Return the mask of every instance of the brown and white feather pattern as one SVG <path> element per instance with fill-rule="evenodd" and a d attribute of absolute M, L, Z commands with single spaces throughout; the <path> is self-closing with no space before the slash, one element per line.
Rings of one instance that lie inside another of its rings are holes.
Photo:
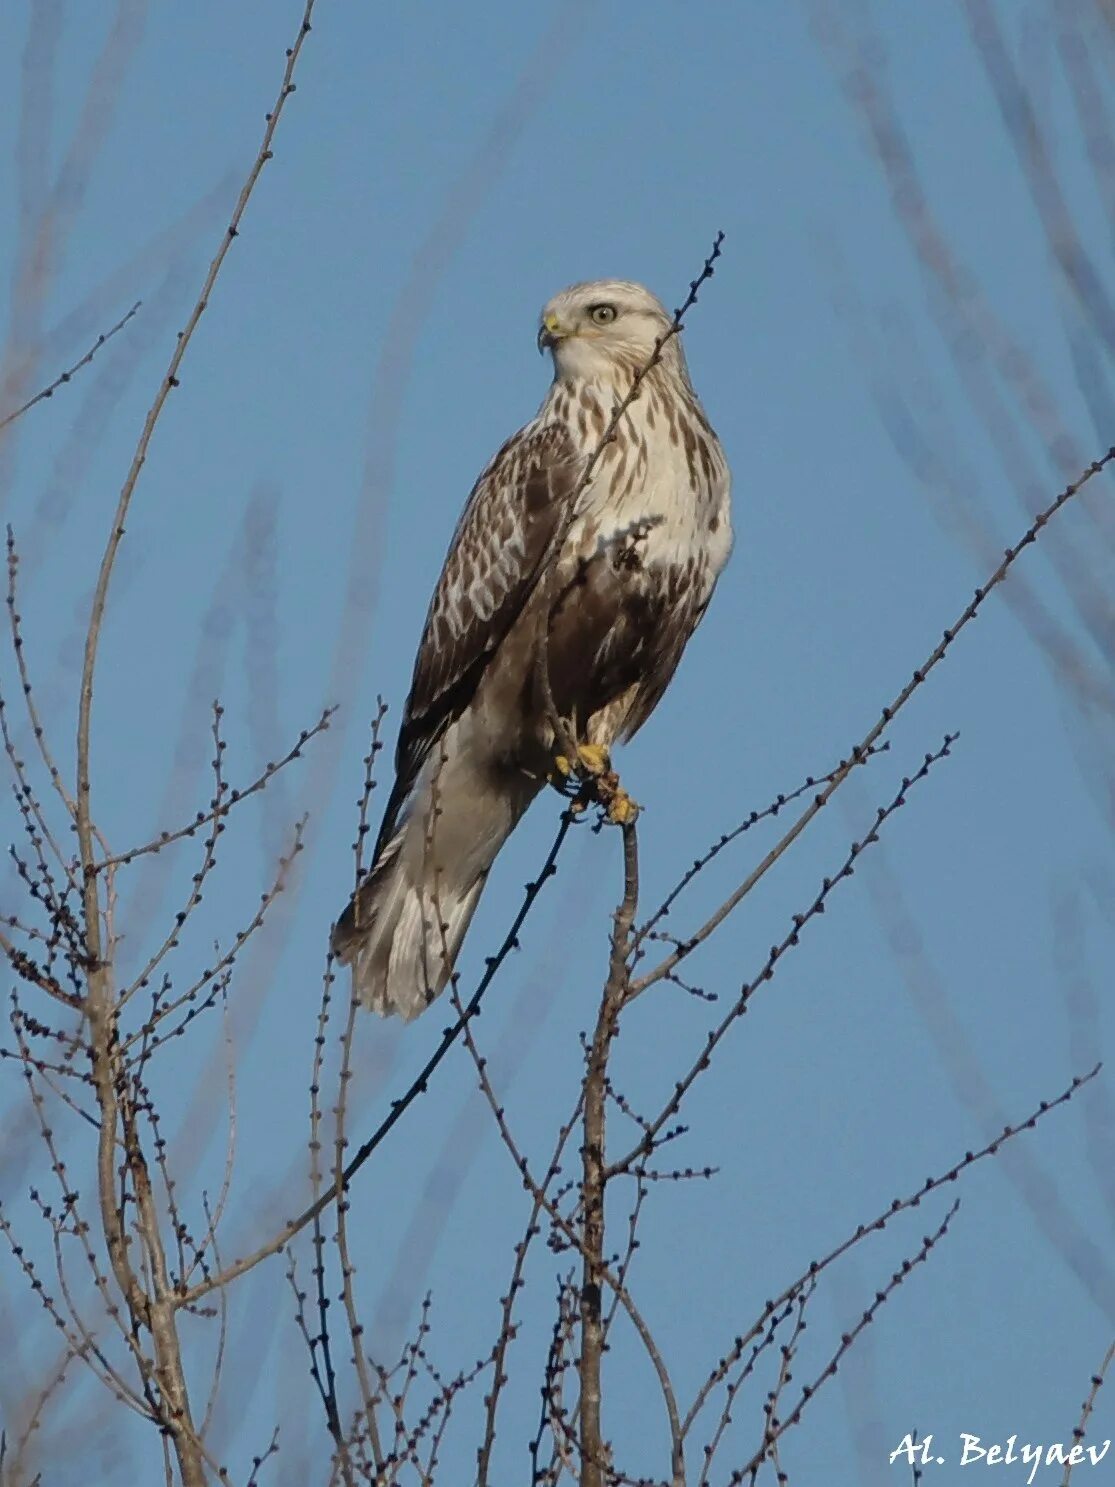
<path fill-rule="evenodd" d="M 622 281 L 602 281 L 566 290 L 545 308 L 541 337 L 554 351 L 555 378 L 536 418 L 508 440 L 477 481 L 461 516 L 430 605 L 397 746 L 396 775 L 370 871 L 335 927 L 334 948 L 353 968 L 357 994 L 370 1008 L 412 1019 L 445 987 L 495 856 L 545 781 L 553 753 L 552 729 L 535 685 L 535 647 L 548 609 L 548 670 L 555 707 L 578 737 L 608 747 L 638 731 L 656 707 L 707 604 L 730 551 L 729 474 L 721 448 L 692 388 L 677 337 L 668 341 L 585 481 L 584 477 L 616 407 L 670 322 L 664 309 L 645 288 Z"/>

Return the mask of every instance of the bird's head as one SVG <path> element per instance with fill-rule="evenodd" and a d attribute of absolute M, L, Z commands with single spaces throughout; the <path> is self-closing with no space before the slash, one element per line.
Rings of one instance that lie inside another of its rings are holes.
<path fill-rule="evenodd" d="M 657 343 L 668 333 L 672 320 L 662 303 L 642 285 L 622 280 L 603 280 L 573 285 L 553 297 L 542 310 L 538 335 L 539 351 L 551 349 L 557 375 L 579 379 L 613 379 L 617 370 L 631 375 L 651 360 Z M 661 365 L 674 369 L 685 367 L 679 340 L 675 336 L 663 345 Z"/>

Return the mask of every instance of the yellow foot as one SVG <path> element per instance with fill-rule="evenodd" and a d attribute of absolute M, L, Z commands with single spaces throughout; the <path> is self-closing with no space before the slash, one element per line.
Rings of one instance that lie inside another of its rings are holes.
<path fill-rule="evenodd" d="M 576 814 L 583 812 L 589 804 L 597 804 L 601 809 L 605 820 L 621 826 L 634 822 L 640 807 L 620 785 L 619 777 L 612 767 L 608 750 L 600 744 L 577 744 L 577 757 L 574 765 L 566 754 L 555 755 L 549 781 L 563 793 L 572 797 L 571 810 Z"/>
<path fill-rule="evenodd" d="M 577 762 L 574 766 L 565 755 L 559 754 L 554 759 L 555 770 L 564 778 L 568 778 L 576 769 L 584 772 L 593 777 L 602 776 L 610 771 L 610 758 L 607 750 L 599 744 L 577 744 Z"/>
<path fill-rule="evenodd" d="M 636 819 L 640 808 L 624 789 L 617 784 L 609 799 L 604 803 L 607 819 L 614 824 L 622 826 L 629 824 Z"/>

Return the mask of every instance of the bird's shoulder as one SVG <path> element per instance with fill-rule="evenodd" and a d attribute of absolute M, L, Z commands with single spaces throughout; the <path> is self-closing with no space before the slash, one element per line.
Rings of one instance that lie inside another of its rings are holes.
<path fill-rule="evenodd" d="M 533 573 L 576 490 L 585 462 L 566 423 L 541 415 L 508 438 L 479 475 L 457 523 L 432 600 L 426 628 L 443 641 L 454 640 L 479 621 L 487 622 L 498 612 L 508 595 Z"/>

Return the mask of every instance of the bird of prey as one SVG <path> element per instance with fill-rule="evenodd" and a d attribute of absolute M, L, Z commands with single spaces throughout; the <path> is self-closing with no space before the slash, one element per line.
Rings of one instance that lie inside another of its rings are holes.
<path fill-rule="evenodd" d="M 552 353 L 555 376 L 536 417 L 506 442 L 480 476 L 461 515 L 429 608 L 397 745 L 396 774 L 370 869 L 334 929 L 333 947 L 340 960 L 351 965 L 358 999 L 376 1012 L 413 1020 L 444 989 L 496 855 L 547 780 L 584 771 L 611 779 L 609 748 L 634 736 L 658 704 L 707 605 L 732 545 L 727 461 L 690 382 L 681 343 L 662 304 L 641 284 L 607 280 L 574 285 L 555 296 L 543 309 L 537 346 Z M 608 426 L 638 373 L 653 362 L 607 442 Z M 622 820 L 633 804 L 613 790 L 612 819 Z M 572 741 L 574 760 L 559 752 Z"/>

